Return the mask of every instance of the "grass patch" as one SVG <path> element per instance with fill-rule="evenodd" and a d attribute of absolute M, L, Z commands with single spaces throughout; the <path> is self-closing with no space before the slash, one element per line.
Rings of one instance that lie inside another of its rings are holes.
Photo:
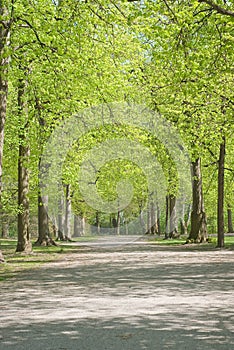
<path fill-rule="evenodd" d="M 185 244 L 186 242 L 187 237 L 183 236 L 179 237 L 181 238 L 171 239 L 165 239 L 162 237 L 155 237 L 153 236 L 148 238 L 151 243 L 163 246 L 177 246 Z M 234 249 L 234 234 L 233 236 L 227 235 L 225 235 L 225 248 L 230 249 Z M 208 242 L 210 247 L 216 248 L 217 244 L 217 237 L 213 235 L 209 237 Z M 206 244 L 193 244 L 196 245 L 197 247 L 201 246 L 205 246 L 208 244 L 204 243 Z"/>
<path fill-rule="evenodd" d="M 0 264 L 0 281 L 4 281 L 16 276 L 20 272 L 37 268 L 44 264 L 56 261 L 61 259 L 61 255 L 77 251 L 81 248 L 79 246 L 60 243 L 58 246 L 34 246 L 32 254 L 17 253 L 15 252 L 17 244 L 17 240 L 13 239 L 0 239 L 0 249 L 4 255 L 5 263 Z"/>

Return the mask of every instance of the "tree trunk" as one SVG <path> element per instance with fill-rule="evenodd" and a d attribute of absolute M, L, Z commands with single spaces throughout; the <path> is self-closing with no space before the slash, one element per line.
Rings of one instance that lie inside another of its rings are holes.
<path fill-rule="evenodd" d="M 183 204 L 182 218 L 180 220 L 180 231 L 181 235 L 186 235 L 187 237 L 188 232 L 188 228 L 191 216 L 191 206 L 189 205 L 187 210 L 187 214 L 185 211 L 185 204 Z"/>
<path fill-rule="evenodd" d="M 30 241 L 29 228 L 29 201 L 28 197 L 29 187 L 29 175 L 28 171 L 27 166 L 23 165 L 29 156 L 29 147 L 27 146 L 19 145 L 18 173 L 18 205 L 19 209 L 18 218 L 18 241 L 17 245 L 16 252 L 26 252 L 28 253 L 32 251 L 32 245 Z"/>
<path fill-rule="evenodd" d="M 44 246 L 57 245 L 54 241 L 50 236 L 49 229 L 49 223 L 47 209 L 48 201 L 48 197 L 46 196 L 42 196 L 41 193 L 38 193 L 38 238 L 36 242 L 35 241 L 35 245 L 40 246 Z"/>
<path fill-rule="evenodd" d="M 4 135 L 4 131 L 6 116 L 7 105 L 8 87 L 8 69 L 10 57 L 6 52 L 10 44 L 10 32 L 12 20 L 9 16 L 7 8 L 4 6 L 4 2 L 0 0 L 0 15 L 1 19 L 0 28 L 0 213 L 2 208 L 2 163 L 3 155 Z M 3 255 L 0 250 L 0 262 L 4 261 Z"/>
<path fill-rule="evenodd" d="M 32 245 L 30 240 L 29 227 L 29 200 L 28 196 L 29 190 L 29 178 L 28 163 L 29 159 L 30 151 L 27 138 L 28 126 L 27 114 L 25 97 L 26 89 L 26 84 L 25 79 L 19 79 L 18 96 L 18 102 L 19 124 L 19 143 L 18 166 L 18 206 L 19 210 L 18 217 L 18 240 L 17 245 L 16 252 L 23 252 L 30 253 L 32 250 Z"/>
<path fill-rule="evenodd" d="M 85 217 L 82 217 L 81 222 L 81 234 L 83 237 L 86 233 L 86 222 Z"/>
<path fill-rule="evenodd" d="M 151 203 L 148 203 L 147 218 L 147 232 L 145 233 L 150 234 L 151 234 L 151 229 L 152 225 L 151 220 Z"/>
<path fill-rule="evenodd" d="M 161 233 L 161 229 L 160 214 L 160 208 L 158 204 L 157 205 L 157 233 L 160 237 Z"/>
<path fill-rule="evenodd" d="M 143 235 L 144 234 L 146 233 L 145 230 L 146 232 L 145 222 L 142 208 L 143 206 L 143 205 L 141 202 L 139 207 L 140 211 L 139 213 L 140 217 L 140 224 Z"/>
<path fill-rule="evenodd" d="M 2 220 L 2 238 L 6 238 L 9 237 L 9 220 L 7 216 L 8 215 L 4 215 L 3 213 Z"/>
<path fill-rule="evenodd" d="M 230 205 L 228 205 L 227 213 L 228 215 L 228 233 L 232 233 L 234 232 L 233 229 L 232 214 L 232 210 Z"/>
<path fill-rule="evenodd" d="M 120 216 L 120 212 L 119 209 L 117 213 L 116 228 L 116 234 L 119 235 L 120 235 L 120 218 L 121 220 Z"/>
<path fill-rule="evenodd" d="M 156 209 L 154 204 L 152 201 L 150 210 L 151 212 L 151 228 L 150 230 L 152 235 L 154 235 L 157 231 L 157 226 L 156 213 Z"/>
<path fill-rule="evenodd" d="M 65 240 L 64 229 L 64 225 L 65 219 L 63 214 L 64 212 L 64 200 L 62 195 L 60 195 L 58 202 L 58 240 L 62 240 L 61 241 Z"/>
<path fill-rule="evenodd" d="M 95 225 L 97 229 L 97 234 L 101 235 L 100 234 L 100 222 L 99 213 L 100 212 L 96 211 L 96 220 Z"/>
<path fill-rule="evenodd" d="M 81 218 L 79 216 L 75 215 L 74 216 L 74 237 L 80 237 L 81 235 Z"/>
<path fill-rule="evenodd" d="M 65 191 L 66 195 L 65 204 L 65 220 L 64 224 L 65 228 L 65 239 L 69 241 L 71 240 L 71 212 L 72 214 L 71 205 L 71 200 L 70 185 L 68 184 L 67 183 Z"/>
<path fill-rule="evenodd" d="M 191 217 L 191 229 L 190 234 L 188 238 L 188 242 L 191 241 L 197 243 L 206 242 L 208 237 L 207 230 L 207 224 L 205 211 L 204 206 L 203 192 L 202 185 L 201 163 L 201 159 L 197 158 L 193 163 L 192 161 L 191 169 L 192 173 L 193 195 L 193 199 Z"/>
<path fill-rule="evenodd" d="M 178 233 L 176 219 L 176 197 L 173 195 L 169 195 L 169 228 L 170 226 L 169 236 L 170 238 L 174 238 L 178 236 Z"/>
<path fill-rule="evenodd" d="M 169 195 L 167 195 L 166 198 L 166 210 L 165 225 L 165 239 L 168 239 L 169 237 L 169 227 L 170 229 L 169 216 L 170 216 L 169 213 Z"/>
<path fill-rule="evenodd" d="M 220 249 L 224 247 L 224 173 L 225 153 L 225 139 L 223 136 L 223 141 L 220 145 L 219 163 L 218 170 L 218 200 L 217 221 L 218 233 L 217 240 L 217 245 Z"/>

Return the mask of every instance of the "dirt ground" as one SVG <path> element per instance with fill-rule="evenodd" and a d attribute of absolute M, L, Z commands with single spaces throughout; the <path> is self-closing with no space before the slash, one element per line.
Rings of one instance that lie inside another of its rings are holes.
<path fill-rule="evenodd" d="M 104 238 L 100 241 L 81 244 L 80 252 L 68 254 L 63 260 L 51 263 L 30 272 L 25 272 L 6 282 L 1 282 L 0 315 L 0 350 L 106 350 L 176 349 L 229 350 L 234 348 L 234 252 L 230 250 L 191 249 L 187 246 L 179 247 L 160 247 L 131 238 L 122 241 L 118 238 L 110 240 Z"/>

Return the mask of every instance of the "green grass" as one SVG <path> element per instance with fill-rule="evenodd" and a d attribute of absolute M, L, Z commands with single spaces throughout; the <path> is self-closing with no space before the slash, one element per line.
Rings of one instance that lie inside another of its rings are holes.
<path fill-rule="evenodd" d="M 186 242 L 187 237 L 183 236 L 180 237 L 182 238 L 172 239 L 164 239 L 163 237 L 159 237 L 151 236 L 153 237 L 149 237 L 149 241 L 154 244 L 164 246 L 177 246 L 184 245 Z M 225 248 L 230 249 L 234 249 L 234 236 L 225 236 Z M 209 237 L 209 241 L 208 246 L 209 244 L 210 248 L 216 248 L 217 244 L 217 239 L 216 237 L 212 235 L 213 236 Z M 196 247 L 202 246 L 201 244 L 197 244 Z M 208 244 L 203 244 L 203 246 L 206 245 Z"/>
<path fill-rule="evenodd" d="M 4 255 L 5 263 L 0 264 L 0 281 L 4 281 L 15 276 L 19 273 L 26 270 L 30 270 L 38 267 L 44 264 L 55 261 L 61 259 L 62 255 L 76 251 L 80 249 L 80 247 L 76 246 L 62 243 L 57 246 L 50 246 L 46 247 L 38 246 L 34 246 L 32 254 L 17 253 L 15 252 L 17 243 L 16 239 L 0 239 L 0 249 Z"/>

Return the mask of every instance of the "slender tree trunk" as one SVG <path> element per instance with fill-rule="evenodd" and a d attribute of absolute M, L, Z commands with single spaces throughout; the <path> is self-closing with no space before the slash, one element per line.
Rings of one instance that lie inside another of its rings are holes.
<path fill-rule="evenodd" d="M 96 220 L 95 225 L 97 228 L 97 234 L 100 235 L 100 222 L 99 213 L 100 212 L 96 211 Z"/>
<path fill-rule="evenodd" d="M 7 215 L 5 214 L 3 214 L 2 219 L 2 224 L 1 222 L 2 226 L 2 238 L 6 238 L 9 237 L 9 219 Z"/>
<path fill-rule="evenodd" d="M 218 236 L 217 245 L 220 249 L 224 247 L 224 174 L 225 154 L 225 139 L 223 136 L 223 141 L 220 145 L 219 163 L 218 172 L 218 203 L 217 218 Z"/>
<path fill-rule="evenodd" d="M 154 235 L 157 231 L 157 226 L 156 213 L 156 209 L 154 204 L 152 201 L 150 209 L 151 215 L 151 230 L 150 228 L 151 234 L 153 234 Z"/>
<path fill-rule="evenodd" d="M 191 217 L 191 229 L 188 241 L 190 241 L 198 243 L 202 242 L 206 242 L 208 237 L 207 230 L 207 224 L 205 211 L 204 207 L 204 203 L 202 185 L 201 163 L 201 159 L 197 158 L 192 164 L 191 168 L 192 172 L 193 192 L 193 199 Z"/>
<path fill-rule="evenodd" d="M 151 218 L 152 220 L 151 215 L 151 204 L 149 201 L 147 208 L 147 229 L 146 234 L 151 234 L 151 229 L 152 225 Z"/>
<path fill-rule="evenodd" d="M 29 228 L 29 201 L 28 197 L 29 187 L 29 175 L 27 167 L 24 162 L 27 162 L 29 155 L 29 147 L 21 144 L 19 147 L 18 170 L 18 205 L 19 209 L 18 218 L 18 241 L 16 251 L 19 252 L 31 252 L 32 246 L 30 241 Z"/>
<path fill-rule="evenodd" d="M 83 237 L 86 233 L 86 222 L 85 217 L 82 217 L 81 222 L 81 234 Z"/>
<path fill-rule="evenodd" d="M 58 205 L 58 240 L 62 240 L 61 241 L 65 240 L 64 229 L 65 224 L 64 226 L 65 219 L 63 214 L 64 212 L 64 200 L 62 195 L 59 196 Z"/>
<path fill-rule="evenodd" d="M 165 239 L 168 239 L 169 237 L 169 230 L 170 226 L 169 217 L 170 217 L 169 210 L 169 195 L 167 195 L 166 198 L 166 210 L 165 225 Z"/>
<path fill-rule="evenodd" d="M 142 206 L 143 206 L 141 202 L 139 208 L 140 209 L 139 213 L 140 217 L 140 223 L 141 229 L 143 234 L 147 232 L 144 231 L 146 231 L 145 222 L 143 213 Z"/>
<path fill-rule="evenodd" d="M 67 240 L 71 240 L 71 211 L 72 213 L 71 206 L 71 200 L 70 185 L 68 184 L 67 183 L 65 191 L 66 195 L 65 204 L 65 223 L 65 239 Z"/>
<path fill-rule="evenodd" d="M 116 234 L 119 235 L 120 235 L 120 212 L 119 209 L 117 213 L 116 226 Z"/>
<path fill-rule="evenodd" d="M 9 16 L 8 11 L 4 3 L 4 1 L 0 0 L 0 15 L 1 19 L 0 28 L 0 214 L 2 210 L 2 163 L 3 155 L 4 135 L 4 131 L 6 116 L 7 105 L 8 87 L 8 69 L 10 58 L 8 54 L 6 53 L 10 44 L 10 32 L 12 20 Z M 0 250 L 0 262 L 4 261 L 3 255 Z"/>
<path fill-rule="evenodd" d="M 188 232 L 188 228 L 191 216 L 191 206 L 189 205 L 186 213 L 185 208 L 185 204 L 183 204 L 183 208 L 182 217 L 180 221 L 180 231 L 181 235 L 186 235 L 187 237 Z"/>
<path fill-rule="evenodd" d="M 25 79 L 19 79 L 18 96 L 19 123 L 19 143 L 18 166 L 18 206 L 19 210 L 18 217 L 18 240 L 17 245 L 16 252 L 24 252 L 28 253 L 32 251 L 32 245 L 30 240 L 29 227 L 29 200 L 28 196 L 29 190 L 29 177 L 28 164 L 30 153 L 30 149 L 28 144 L 27 135 L 28 130 L 27 109 L 25 98 L 26 90 L 26 84 Z"/>
<path fill-rule="evenodd" d="M 176 197 L 173 195 L 169 195 L 169 216 L 170 214 L 169 221 L 169 225 L 170 229 L 169 233 L 169 237 L 172 238 L 176 237 L 178 234 L 176 219 Z"/>
<path fill-rule="evenodd" d="M 232 214 L 232 210 L 230 205 L 229 203 L 227 211 L 228 217 L 228 233 L 232 233 L 234 232 L 233 229 Z"/>
<path fill-rule="evenodd" d="M 161 229 L 160 214 L 160 208 L 158 204 L 157 205 L 157 233 L 160 237 L 161 233 Z"/>

